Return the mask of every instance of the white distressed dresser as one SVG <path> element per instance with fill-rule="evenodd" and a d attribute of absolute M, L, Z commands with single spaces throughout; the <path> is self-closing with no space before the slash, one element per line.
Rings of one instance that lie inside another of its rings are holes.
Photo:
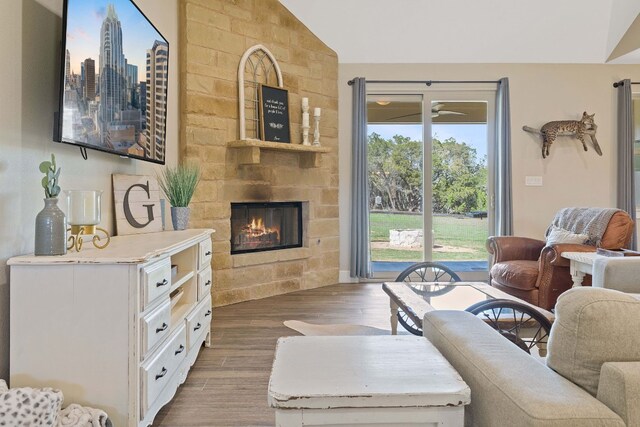
<path fill-rule="evenodd" d="M 176 231 L 113 237 L 109 246 L 101 251 L 86 242 L 81 252 L 71 252 L 63 256 L 47 257 L 23 256 L 10 259 L 10 386 L 54 387 L 63 390 L 66 403 L 76 403 L 103 409 L 108 413 L 115 426 L 140 427 L 150 425 L 161 407 L 171 400 L 197 357 L 203 343 L 208 346 L 212 317 L 211 294 L 212 279 L 211 262 L 213 229 Z"/>

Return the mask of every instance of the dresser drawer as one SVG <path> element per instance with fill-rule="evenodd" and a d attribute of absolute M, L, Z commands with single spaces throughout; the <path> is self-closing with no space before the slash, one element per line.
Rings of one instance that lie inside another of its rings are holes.
<path fill-rule="evenodd" d="M 142 299 L 143 305 L 142 310 L 146 309 L 149 305 L 164 295 L 168 294 L 171 286 L 171 263 L 169 258 L 167 258 L 144 267 L 142 271 Z"/>
<path fill-rule="evenodd" d="M 212 276 L 212 270 L 210 266 L 198 274 L 198 301 L 202 301 L 206 296 L 211 294 L 211 290 L 213 281 Z"/>
<path fill-rule="evenodd" d="M 212 242 L 210 238 L 199 243 L 199 256 L 198 269 L 201 270 L 210 264 L 212 255 Z"/>
<path fill-rule="evenodd" d="M 187 343 L 189 349 L 201 341 L 202 338 L 205 333 L 210 330 L 211 319 L 212 317 L 211 296 L 207 296 L 204 300 L 200 302 L 196 308 L 188 315 L 186 320 L 187 332 Z"/>
<path fill-rule="evenodd" d="M 171 310 L 169 297 L 166 301 L 145 316 L 141 320 L 141 325 L 142 349 L 141 354 L 143 359 L 145 354 L 169 334 L 170 326 Z"/>
<path fill-rule="evenodd" d="M 183 323 L 169 339 L 165 345 L 158 350 L 153 357 L 141 365 L 141 417 L 143 418 L 148 408 L 152 405 L 171 378 L 177 372 L 181 362 L 185 358 L 187 353 L 186 342 L 186 328 Z"/>

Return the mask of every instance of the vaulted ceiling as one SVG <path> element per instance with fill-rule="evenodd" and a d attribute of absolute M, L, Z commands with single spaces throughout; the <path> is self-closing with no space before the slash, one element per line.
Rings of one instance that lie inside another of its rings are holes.
<path fill-rule="evenodd" d="M 525 1 L 503 0 L 279 0 L 326 44 L 338 53 L 339 61 L 343 63 L 603 63 L 607 62 L 640 64 L 640 0 L 547 0 Z"/>

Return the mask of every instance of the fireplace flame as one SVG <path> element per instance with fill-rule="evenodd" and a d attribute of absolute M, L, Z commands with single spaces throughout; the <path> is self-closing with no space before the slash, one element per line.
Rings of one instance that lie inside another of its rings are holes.
<path fill-rule="evenodd" d="M 280 240 L 279 239 L 279 229 L 274 227 L 275 228 L 266 227 L 263 222 L 262 218 L 258 218 L 252 217 L 251 222 L 242 228 L 242 232 L 246 233 L 247 237 L 258 237 L 266 235 L 275 233 L 276 239 Z"/>

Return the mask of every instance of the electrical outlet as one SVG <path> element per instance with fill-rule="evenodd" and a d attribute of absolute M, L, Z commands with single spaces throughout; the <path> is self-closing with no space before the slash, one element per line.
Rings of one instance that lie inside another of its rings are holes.
<path fill-rule="evenodd" d="M 528 186 L 543 186 L 543 181 L 542 176 L 525 176 L 525 185 Z"/>

